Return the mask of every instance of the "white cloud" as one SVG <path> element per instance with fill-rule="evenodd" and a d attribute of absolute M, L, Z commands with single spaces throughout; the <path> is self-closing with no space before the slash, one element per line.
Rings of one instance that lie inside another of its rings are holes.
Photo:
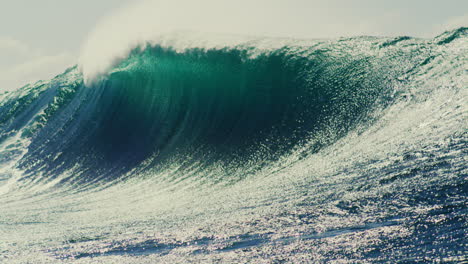
<path fill-rule="evenodd" d="M 49 55 L 41 53 L 41 51 L 30 46 L 18 40 L 7 37 L 0 37 L 0 56 L 2 59 L 0 62 L 0 91 L 17 89 L 28 83 L 43 79 L 48 79 L 64 71 L 66 67 L 70 66 L 75 63 L 76 59 L 73 55 L 67 52 L 63 52 L 55 55 Z"/>
<path fill-rule="evenodd" d="M 9 69 L 5 69 L 0 72 L 0 90 L 14 90 L 28 83 L 43 79 L 49 79 L 62 72 L 68 67 L 72 65 L 75 57 L 67 53 L 62 53 L 62 54 L 50 56 L 41 56 L 27 62 L 21 64 L 15 65 Z"/>
<path fill-rule="evenodd" d="M 0 37 L 0 52 L 6 52 L 6 51 L 10 52 L 11 51 L 20 53 L 24 54 L 25 53 L 30 53 L 31 51 L 29 47 L 25 44 L 18 40 L 14 39 L 10 37 Z"/>
<path fill-rule="evenodd" d="M 40 52 L 30 47 L 26 44 L 20 41 L 10 37 L 4 37 L 0 36 L 0 58 L 2 58 L 0 61 L 0 67 L 5 66 L 9 66 L 12 64 L 20 63 L 23 60 L 25 60 L 35 56 L 39 56 Z"/>

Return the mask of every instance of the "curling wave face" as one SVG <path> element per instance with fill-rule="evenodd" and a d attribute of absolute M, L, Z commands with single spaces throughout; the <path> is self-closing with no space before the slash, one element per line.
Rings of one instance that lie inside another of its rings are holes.
<path fill-rule="evenodd" d="M 267 51 L 259 50 L 252 54 L 256 42 L 245 46 L 229 47 L 208 50 L 192 48 L 180 51 L 159 46 L 136 49 L 110 71 L 105 77 L 84 86 L 81 75 L 77 75 L 72 91 L 55 95 L 54 101 L 66 101 L 40 130 L 33 132 L 33 140 L 27 155 L 20 161 L 20 167 L 36 173 L 39 169 L 47 172 L 51 178 L 79 163 L 83 172 L 77 180 L 93 181 L 102 178 L 109 181 L 125 173 L 151 157 L 153 162 L 145 166 L 151 168 L 178 157 L 207 165 L 218 162 L 242 164 L 255 159 L 265 161 L 291 154 L 291 150 L 306 144 L 310 146 L 302 152 L 313 153 L 336 140 L 358 125 L 364 125 L 375 110 L 390 104 L 395 93 L 393 82 L 413 65 L 413 60 L 402 61 L 402 56 L 388 55 L 383 57 L 371 56 L 372 43 L 363 41 L 356 45 L 317 42 L 315 47 L 289 46 Z M 71 80 L 67 75 L 76 74 L 76 69 L 72 69 L 59 79 Z M 58 81 L 51 84 L 60 87 L 62 83 Z M 62 153 L 58 158 L 54 153 Z"/>
<path fill-rule="evenodd" d="M 169 34 L 159 41 L 133 49 L 124 59 L 115 60 L 111 69 L 89 80 L 76 66 L 51 80 L 29 85 L 9 94 L 3 94 L 0 109 L 0 193 L 3 198 L 4 221 L 17 219 L 16 205 L 34 209 L 42 199 L 51 199 L 53 208 L 70 208 L 68 212 L 53 213 L 44 207 L 43 211 L 75 223 L 70 236 L 95 237 L 91 239 L 65 239 L 60 232 L 39 233 L 35 239 L 66 240 L 69 245 L 68 251 L 59 245 L 49 245 L 45 254 L 38 244 L 28 249 L 43 260 L 99 257 L 112 261 L 139 258 L 154 260 L 209 259 L 213 257 L 227 261 L 262 257 L 295 260 L 384 260 L 390 250 L 397 261 L 408 255 L 414 260 L 431 253 L 449 259 L 461 259 L 463 249 L 447 245 L 464 241 L 460 234 L 466 226 L 460 217 L 467 214 L 460 206 L 466 200 L 463 159 L 466 113 L 466 28 L 460 28 L 428 41 L 404 37 L 394 39 L 366 37 L 324 41 L 305 41 L 254 39 L 197 46 L 200 36 Z M 425 217 L 446 219 L 431 223 L 432 232 L 441 232 L 441 237 L 432 237 L 417 225 Z M 1 245 L 10 257 L 27 245 L 19 240 L 17 246 Z M 434 243 L 435 251 L 423 245 L 411 245 L 415 237 Z M 135 222 L 134 230 L 125 235 L 119 232 L 128 227 L 128 222 Z M 83 226 L 90 226 L 89 233 L 78 235 Z M 112 222 L 115 228 L 96 231 Z M 218 213 L 234 219 L 219 219 Z M 193 226 L 178 230 L 177 225 Z M 119 243 L 107 246 L 110 239 Z M 113 198 L 120 202 L 102 202 Z M 85 199 L 93 205 L 76 201 Z M 230 251 L 239 253 L 234 259 Z M 90 213 L 80 213 L 85 207 Z"/>

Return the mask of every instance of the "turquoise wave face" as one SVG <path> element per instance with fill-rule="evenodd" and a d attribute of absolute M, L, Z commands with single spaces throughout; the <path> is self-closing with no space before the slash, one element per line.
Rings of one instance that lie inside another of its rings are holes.
<path fill-rule="evenodd" d="M 306 57 L 300 57 L 286 48 L 249 59 L 245 50 L 190 50 L 180 53 L 155 46 L 142 52 L 134 52 L 113 71 L 107 78 L 94 88 L 102 90 L 101 112 L 92 115 L 103 117 L 97 138 L 105 152 L 115 153 L 138 147 L 137 151 L 150 152 L 166 152 L 175 149 L 185 150 L 195 148 L 226 154 L 246 155 L 249 150 L 262 145 L 273 151 L 286 151 L 298 143 L 327 129 L 335 132 L 317 142 L 318 146 L 332 141 L 345 133 L 368 114 L 379 99 L 386 98 L 392 92 L 389 84 L 391 80 L 374 66 L 379 63 L 376 59 L 348 54 L 339 56 L 316 50 Z"/>
<path fill-rule="evenodd" d="M 190 156 L 193 162 L 200 161 L 206 165 L 221 161 L 225 163 L 245 163 L 261 155 L 264 161 L 276 159 L 307 143 L 308 147 L 304 152 L 313 153 L 336 140 L 358 125 L 365 125 L 377 108 L 382 108 L 391 103 L 394 90 L 391 83 L 410 66 L 404 56 L 380 58 L 344 45 L 332 44 L 326 49 L 287 47 L 250 56 L 247 49 L 220 49 L 214 50 L 192 49 L 181 52 L 157 46 L 135 51 L 113 69 L 107 77 L 89 87 L 83 84 L 81 75 L 71 91 L 56 93 L 54 101 L 63 102 L 54 108 L 63 117 L 48 121 L 34 138 L 33 147 L 22 163 L 22 167 L 28 167 L 32 159 L 37 163 L 28 169 L 35 171 L 40 167 L 57 174 L 75 165 L 78 159 L 83 169 L 91 171 L 111 171 L 115 178 L 136 166 L 146 159 L 154 156 L 152 167 L 163 164 L 174 157 L 184 158 Z M 49 153 L 65 153 L 52 161 L 42 158 Z M 88 176 L 81 175 L 80 181 L 104 177 L 93 173 Z M 59 81 L 51 86 L 62 86 Z"/>

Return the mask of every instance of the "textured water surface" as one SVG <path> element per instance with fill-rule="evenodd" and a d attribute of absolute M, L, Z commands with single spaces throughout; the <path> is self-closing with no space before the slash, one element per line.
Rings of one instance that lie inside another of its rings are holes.
<path fill-rule="evenodd" d="M 301 41 L 278 39 L 259 39 L 208 45 L 198 36 L 167 35 L 168 41 L 137 48 L 124 59 L 118 60 L 109 72 L 86 82 L 77 66 L 49 81 L 41 81 L 0 96 L 0 263 L 296 263 L 325 262 L 348 263 L 461 263 L 467 261 L 467 88 L 467 29 L 461 28 L 431 39 L 358 37 L 334 40 Z"/>

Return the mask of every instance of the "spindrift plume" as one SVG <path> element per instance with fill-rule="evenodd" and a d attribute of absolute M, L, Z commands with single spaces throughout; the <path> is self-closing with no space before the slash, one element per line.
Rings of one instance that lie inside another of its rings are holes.
<path fill-rule="evenodd" d="M 76 65 L 50 81 L 42 81 L 3 95 L 0 106 L 0 195 L 1 221 L 15 226 L 15 232 L 7 230 L 2 235 L 8 242 L 0 241 L 0 253 L 23 262 L 148 262 L 182 262 L 189 258 L 199 262 L 246 262 L 252 259 L 297 262 L 357 261 L 380 262 L 416 261 L 437 257 L 449 261 L 465 261 L 466 171 L 465 167 L 467 100 L 466 80 L 467 28 L 459 28 L 432 39 L 361 37 L 326 40 L 297 41 L 267 38 L 241 38 L 189 33 L 167 33 L 149 41 L 139 42 L 118 56 L 83 73 Z"/>

